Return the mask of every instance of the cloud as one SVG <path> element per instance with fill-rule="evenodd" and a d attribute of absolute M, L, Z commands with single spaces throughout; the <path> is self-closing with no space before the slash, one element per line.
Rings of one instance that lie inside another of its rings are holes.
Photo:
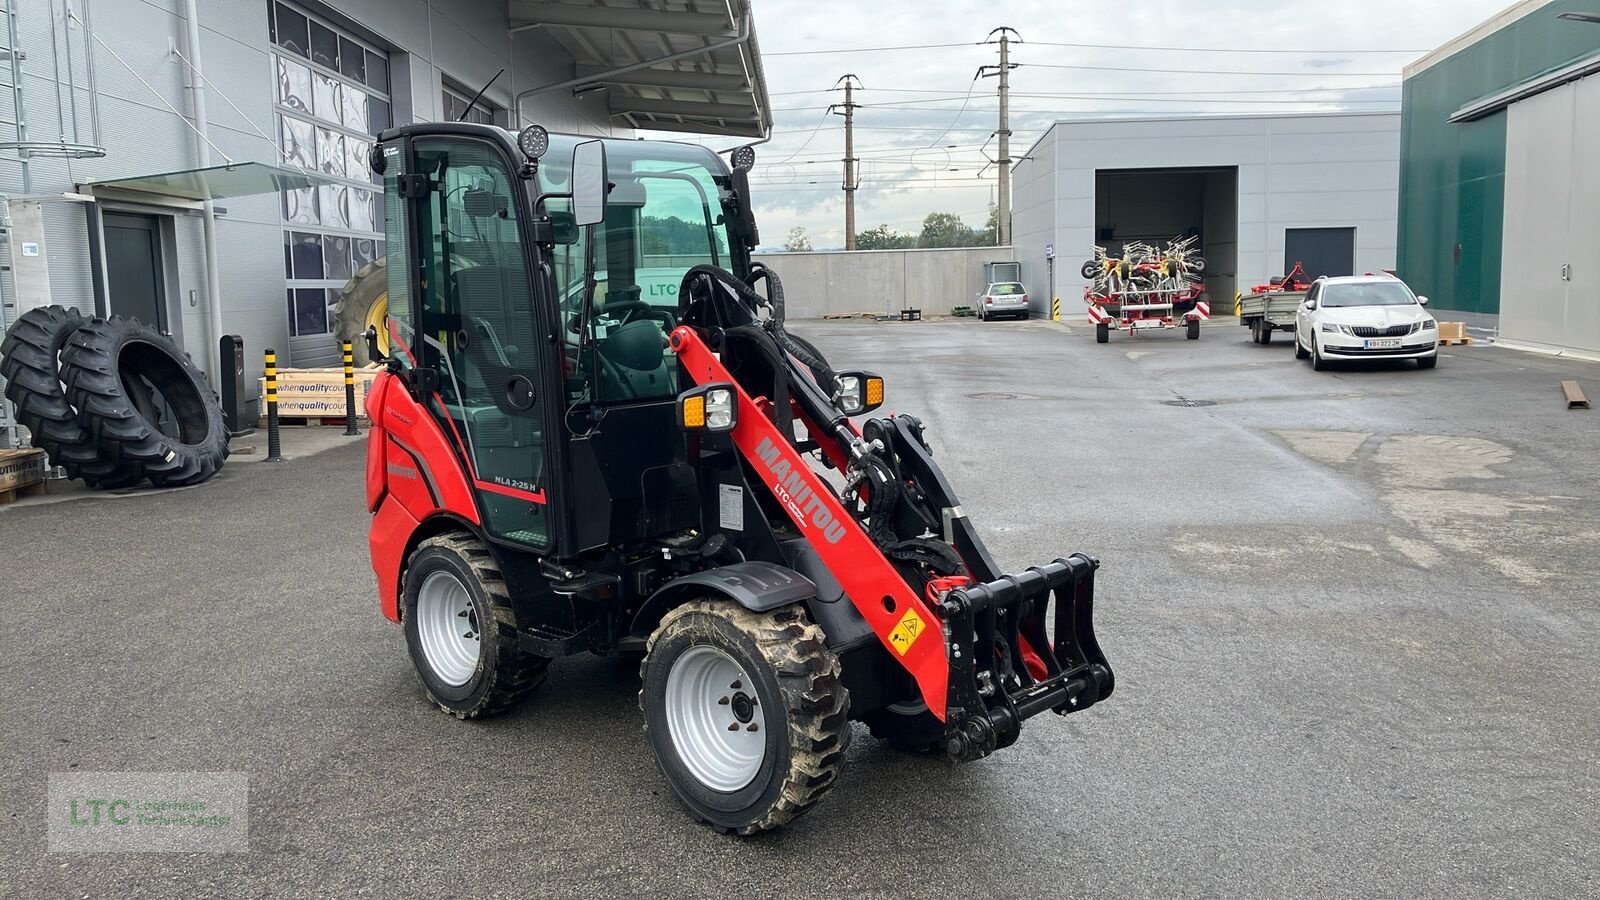
<path fill-rule="evenodd" d="M 997 47 L 981 45 L 990 29 L 1006 23 L 1019 29 L 1024 41 L 1012 45 L 1012 156 L 1019 157 L 1055 120 L 1103 116 L 1241 113 L 1350 108 L 1371 110 L 1398 107 L 1400 67 L 1498 12 L 1506 0 L 1414 0 L 1410 3 L 1236 0 L 1181 3 L 1171 0 L 1119 7 L 1114 17 L 1065 12 L 1056 0 L 877 0 L 867 3 L 753 1 L 775 123 L 773 140 L 762 146 L 752 178 L 763 235 L 778 244 L 794 225 L 806 228 L 814 246 L 843 246 L 842 120 L 823 111 L 843 99 L 834 82 L 846 72 L 858 76 L 855 152 L 863 161 L 855 214 L 858 231 L 883 223 L 910 232 L 931 211 L 957 212 L 969 225 L 982 225 L 994 190 L 998 106 L 995 79 L 973 80 L 979 66 L 996 62 Z M 955 43 L 959 45 L 905 51 L 785 55 L 785 51 Z M 1127 50 L 1105 45 L 1207 48 L 1205 52 Z M 1229 53 L 1233 49 L 1308 49 L 1300 53 Z M 1395 53 L 1355 53 L 1375 45 Z M 1155 70 L 1210 70 L 1213 74 Z"/>

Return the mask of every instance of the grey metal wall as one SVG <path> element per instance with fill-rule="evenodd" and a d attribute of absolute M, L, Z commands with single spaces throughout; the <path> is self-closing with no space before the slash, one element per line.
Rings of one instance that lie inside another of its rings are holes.
<path fill-rule="evenodd" d="M 80 130 L 87 140 L 92 100 L 97 99 L 106 157 L 91 160 L 31 159 L 24 184 L 22 163 L 0 158 L 0 194 L 42 198 L 45 240 L 53 302 L 94 312 L 85 205 L 62 198 L 84 182 L 189 169 L 197 165 L 197 140 L 180 115 L 191 111 L 186 68 L 171 49 L 186 50 L 181 0 L 72 0 L 110 50 L 95 47 L 96 98 L 89 95 L 84 34 L 75 30 L 71 39 Z M 391 51 L 394 76 L 406 79 L 393 90 L 396 124 L 437 118 L 445 75 L 460 83 L 480 85 L 504 65 L 508 71 L 485 95 L 507 109 L 517 92 L 571 76 L 568 54 L 536 31 L 510 36 L 504 0 L 331 0 L 298 4 L 325 14 Z M 275 145 L 256 132 L 275 133 L 267 0 L 200 0 L 199 7 L 202 61 L 207 79 L 210 140 L 235 161 L 280 161 Z M 217 230 L 224 333 L 243 334 L 250 362 L 249 383 L 260 373 L 259 354 L 264 347 L 289 348 L 279 196 L 273 194 L 222 201 Z M 17 10 L 26 116 L 31 136 L 52 138 L 72 126 L 57 114 L 55 67 L 50 53 L 52 16 L 64 72 L 67 43 L 62 0 L 10 0 Z M 195 360 L 204 362 L 210 343 L 200 223 L 194 216 L 178 215 L 172 230 L 182 314 L 173 329 Z M 612 134 L 601 99 L 589 110 L 582 100 L 551 94 L 531 98 L 521 109 L 521 122 L 538 121 L 556 130 Z M 293 363 L 332 363 L 333 347 L 296 347 Z M 10 90 L 0 90 L 0 131 L 10 138 L 14 120 Z"/>
<path fill-rule="evenodd" d="M 1014 244 L 1026 278 L 1037 280 L 1045 270 L 1044 245 L 1053 243 L 1057 261 L 1057 289 L 1065 310 L 1082 311 L 1080 264 L 1093 255 L 1094 241 L 1095 173 L 1100 170 L 1239 167 L 1235 258 L 1239 285 L 1256 284 L 1281 273 L 1286 228 L 1350 226 L 1357 229 L 1356 271 L 1391 269 L 1395 264 L 1400 118 L 1398 113 L 1332 113 L 1310 115 L 1115 119 L 1057 122 L 1024 156 L 1016 169 Z"/>
<path fill-rule="evenodd" d="M 784 286 L 787 319 L 819 318 L 824 315 L 870 312 L 895 313 L 902 309 L 917 308 L 929 314 L 947 314 L 952 306 L 972 304 L 976 295 L 984 289 L 984 262 L 1012 260 L 1011 247 L 981 248 L 780 253 L 762 254 L 758 258 L 779 274 Z"/>

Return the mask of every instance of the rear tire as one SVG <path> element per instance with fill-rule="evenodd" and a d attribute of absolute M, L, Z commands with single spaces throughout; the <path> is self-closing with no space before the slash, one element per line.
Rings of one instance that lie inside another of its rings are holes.
<path fill-rule="evenodd" d="M 1191 340 L 1197 340 L 1200 336 L 1200 323 L 1198 319 L 1190 319 L 1187 324 L 1186 335 L 1186 339 Z"/>
<path fill-rule="evenodd" d="M 142 476 L 120 473 L 115 465 L 101 458 L 88 432 L 84 429 L 67 397 L 61 379 L 61 355 L 69 338 L 88 321 L 76 310 L 58 305 L 32 309 L 17 318 L 0 343 L 0 376 L 6 383 L 5 393 L 15 405 L 17 421 L 29 430 L 34 445 L 46 451 L 52 465 L 63 466 L 69 477 L 80 478 L 91 487 L 111 489 L 130 486 L 142 480 Z"/>
<path fill-rule="evenodd" d="M 703 598 L 670 610 L 650 638 L 641 670 L 640 706 L 644 714 L 646 736 L 658 766 L 675 794 L 695 817 L 721 832 L 747 835 L 780 827 L 813 808 L 833 785 L 843 764 L 849 697 L 841 682 L 839 660 L 826 646 L 824 634 L 801 607 L 791 606 L 757 614 L 729 600 Z"/>
<path fill-rule="evenodd" d="M 1023 312 L 1020 317 L 1022 320 L 1026 321 L 1030 320 L 1031 316 L 1031 312 Z"/>
<path fill-rule="evenodd" d="M 1270 324 L 1263 321 L 1261 328 L 1260 344 L 1264 345 L 1270 345 L 1272 341 L 1274 329 Z"/>
<path fill-rule="evenodd" d="M 1101 322 L 1096 324 L 1096 342 L 1100 344 L 1104 344 L 1108 342 L 1109 338 L 1109 327 L 1108 323 Z"/>
<path fill-rule="evenodd" d="M 493 715 L 512 708 L 545 680 L 550 659 L 519 650 L 517 620 L 502 573 L 486 545 L 471 534 L 451 533 L 424 540 L 408 559 L 403 585 L 404 627 L 408 649 L 418 677 L 430 699 L 443 710 L 463 720 Z M 461 632 L 448 630 L 456 622 Z"/>
<path fill-rule="evenodd" d="M 388 308 L 386 257 L 380 257 L 362 267 L 345 285 L 335 308 L 335 339 L 352 341 L 354 365 L 364 367 L 372 363 L 364 334 L 369 325 L 375 325 L 379 333 L 379 349 L 389 353 L 387 329 L 383 323 Z"/>
<path fill-rule="evenodd" d="M 1250 337 L 1252 342 L 1259 344 L 1261 343 L 1261 321 L 1258 319 L 1252 319 L 1249 323 Z"/>
<path fill-rule="evenodd" d="M 229 455 L 229 434 L 223 422 L 219 400 L 189 358 L 171 339 L 133 319 L 117 318 L 85 324 L 72 335 L 61 354 L 67 398 L 101 458 L 125 478 L 148 479 L 157 486 L 191 485 L 206 481 L 220 469 Z M 175 422 L 177 435 L 162 432 L 154 401 L 161 399 Z"/>

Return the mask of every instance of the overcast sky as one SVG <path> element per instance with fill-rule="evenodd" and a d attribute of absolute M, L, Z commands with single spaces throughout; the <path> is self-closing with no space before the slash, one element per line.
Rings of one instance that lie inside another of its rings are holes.
<path fill-rule="evenodd" d="M 977 175 L 993 155 L 998 104 L 995 79 L 972 80 L 978 66 L 997 62 L 997 47 L 979 45 L 993 28 L 1007 24 L 1019 32 L 1024 43 L 1012 45 L 1012 102 L 1013 158 L 1020 157 L 1052 121 L 1076 117 L 1160 113 L 1279 112 L 1322 109 L 1398 109 L 1400 68 L 1502 10 L 1510 0 L 1197 0 L 1092 4 L 1055 0 L 752 0 L 776 126 L 773 140 L 761 147 L 753 178 L 764 245 L 780 245 L 793 225 L 804 226 L 816 248 L 843 246 L 842 118 L 823 113 L 843 95 L 831 89 L 842 74 L 855 73 L 864 89 L 856 93 L 856 154 L 863 159 L 857 205 L 857 231 L 881 224 L 915 232 L 928 211 L 954 212 L 976 228 L 984 223 L 996 182 L 994 167 Z M 954 43 L 955 47 L 826 53 L 796 52 Z M 1195 49 L 1133 51 L 1104 45 Z M 1206 73 L 1156 72 L 1151 69 L 1212 70 Z M 1224 48 L 1297 52 L 1224 52 Z"/>

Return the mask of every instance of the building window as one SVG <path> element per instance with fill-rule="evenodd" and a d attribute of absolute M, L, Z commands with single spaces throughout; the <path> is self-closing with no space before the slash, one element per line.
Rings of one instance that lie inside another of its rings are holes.
<path fill-rule="evenodd" d="M 287 309 L 290 334 L 297 337 L 329 334 L 333 330 L 335 306 L 345 282 L 364 265 L 384 255 L 382 179 L 371 172 L 369 158 L 374 136 L 392 124 L 388 55 L 301 7 L 283 1 L 268 4 L 272 60 L 276 81 L 274 118 L 285 163 L 337 179 L 337 184 L 281 192 Z"/>
<path fill-rule="evenodd" d="M 442 97 L 442 120 L 451 122 L 460 120 L 471 123 L 506 126 L 505 110 L 492 103 L 485 97 L 479 97 L 468 113 L 468 105 L 477 91 L 458 88 L 449 83 L 444 83 Z"/>

